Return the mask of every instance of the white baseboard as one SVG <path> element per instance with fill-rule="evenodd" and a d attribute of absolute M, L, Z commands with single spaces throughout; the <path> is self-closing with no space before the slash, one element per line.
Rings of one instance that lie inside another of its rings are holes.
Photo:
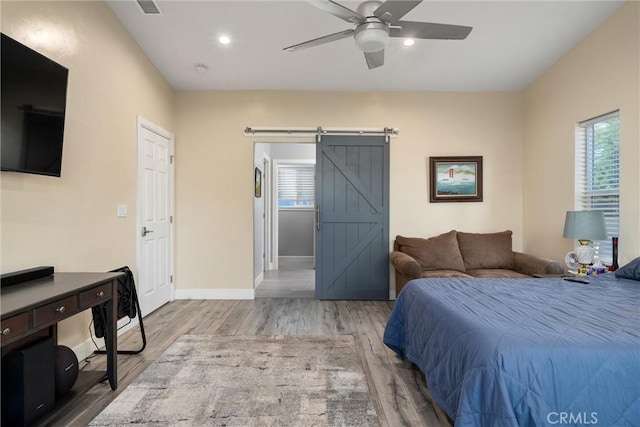
<path fill-rule="evenodd" d="M 254 288 L 258 286 L 264 279 L 264 272 L 261 272 L 254 280 Z"/>
<path fill-rule="evenodd" d="M 96 349 L 96 347 L 92 341 L 89 339 L 77 346 L 72 349 L 74 352 L 78 360 L 81 361 L 85 360 L 87 357 L 91 356 Z M 103 338 L 97 338 L 93 337 L 99 349 L 100 348 L 104 348 L 104 342 Z"/>
<path fill-rule="evenodd" d="M 104 349 L 104 338 L 96 338 L 94 335 L 93 342 L 90 338 L 72 349 L 79 361 L 81 361 L 92 355 L 96 349 L 96 344 L 99 349 Z M 120 336 L 130 330 L 138 326 L 139 322 L 136 316 L 129 324 L 129 319 L 127 318 L 120 319 L 117 324 L 119 329 L 117 335 Z M 93 335 L 93 326 L 91 331 Z"/>
<path fill-rule="evenodd" d="M 278 259 L 279 262 L 283 262 L 294 263 L 298 262 L 301 263 L 312 263 L 315 257 L 311 256 L 279 256 Z"/>
<path fill-rule="evenodd" d="M 175 298 L 179 300 L 192 299 L 215 300 L 253 300 L 255 296 L 254 289 L 176 289 L 175 294 Z"/>

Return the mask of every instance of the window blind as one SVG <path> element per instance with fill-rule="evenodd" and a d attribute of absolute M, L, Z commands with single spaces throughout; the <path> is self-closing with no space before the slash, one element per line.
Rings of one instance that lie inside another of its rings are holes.
<path fill-rule="evenodd" d="M 599 246 L 600 258 L 606 262 L 611 262 L 612 256 L 611 237 L 618 236 L 619 226 L 619 112 L 618 111 L 579 123 L 576 134 L 576 209 L 581 210 L 600 210 L 604 212 L 609 242 L 601 242 Z"/>
<path fill-rule="evenodd" d="M 308 208 L 314 206 L 315 192 L 315 166 L 307 164 L 294 164 L 290 165 L 278 165 L 278 207 L 295 208 Z"/>

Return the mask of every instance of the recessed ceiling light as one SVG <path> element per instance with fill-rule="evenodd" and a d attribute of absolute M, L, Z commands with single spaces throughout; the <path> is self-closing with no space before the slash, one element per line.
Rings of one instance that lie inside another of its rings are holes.
<path fill-rule="evenodd" d="M 220 36 L 218 40 L 219 40 L 220 43 L 225 45 L 229 44 L 231 40 L 230 39 L 228 36 Z"/>
<path fill-rule="evenodd" d="M 410 39 L 405 39 L 403 43 L 405 47 L 406 46 L 410 46 L 414 45 L 415 41 L 416 40 Z"/>

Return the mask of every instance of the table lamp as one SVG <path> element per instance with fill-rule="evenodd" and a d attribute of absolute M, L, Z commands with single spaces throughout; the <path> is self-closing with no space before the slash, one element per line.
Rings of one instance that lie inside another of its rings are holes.
<path fill-rule="evenodd" d="M 578 240 L 580 245 L 576 247 L 574 251 L 576 260 L 580 265 L 578 271 L 578 275 L 587 275 L 587 266 L 593 262 L 595 250 L 591 245 L 591 241 L 603 240 L 607 239 L 606 226 L 603 211 L 567 211 L 565 220 L 563 237 Z"/>

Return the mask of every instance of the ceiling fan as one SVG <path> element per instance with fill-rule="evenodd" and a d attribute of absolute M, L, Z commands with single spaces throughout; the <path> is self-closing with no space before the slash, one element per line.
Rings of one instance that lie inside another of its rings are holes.
<path fill-rule="evenodd" d="M 364 54 L 369 70 L 384 65 L 384 49 L 388 42 L 389 37 L 396 37 L 412 39 L 445 39 L 458 40 L 465 39 L 471 31 L 473 27 L 434 23 L 406 21 L 399 20 L 423 0 L 410 1 L 398 0 L 389 0 L 385 1 L 371 0 L 361 3 L 354 11 L 331 0 L 308 0 L 312 5 L 345 21 L 354 24 L 354 28 L 314 39 L 284 48 L 288 52 L 309 48 L 349 37 L 353 37 L 357 46 Z"/>

